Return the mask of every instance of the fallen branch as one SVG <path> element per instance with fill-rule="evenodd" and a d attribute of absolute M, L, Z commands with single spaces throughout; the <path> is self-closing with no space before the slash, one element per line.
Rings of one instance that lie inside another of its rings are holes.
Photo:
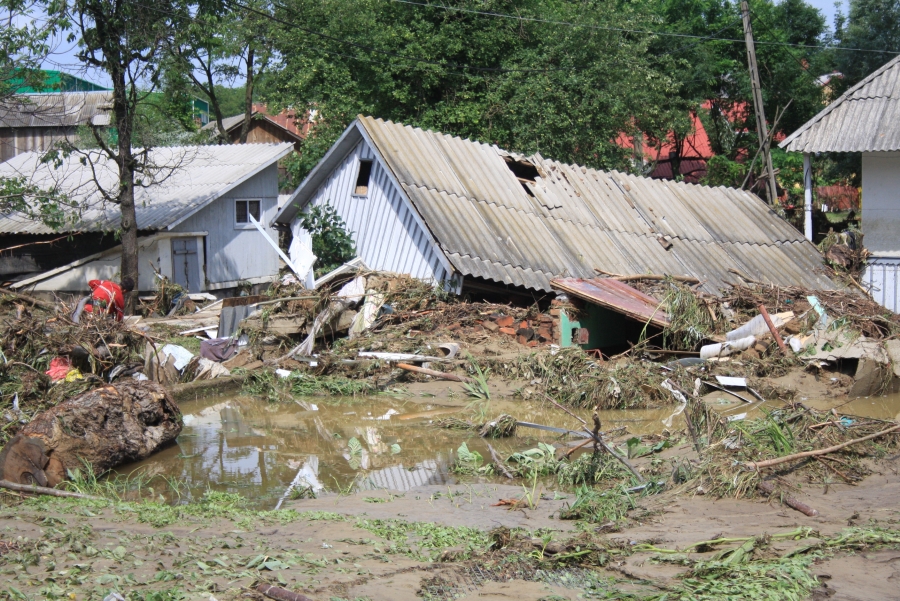
<path fill-rule="evenodd" d="M 819 515 L 819 511 L 801 502 L 795 498 L 785 493 L 782 495 L 781 499 L 784 504 L 810 517 L 815 517 Z M 775 488 L 770 482 L 760 481 L 757 485 L 758 490 L 771 497 L 775 492 Z"/>
<path fill-rule="evenodd" d="M 646 280 L 651 281 L 660 281 L 668 279 L 688 284 L 698 284 L 701 282 L 698 278 L 687 276 L 656 274 L 640 274 L 624 275 L 607 272 L 597 268 L 593 268 L 595 272 L 605 275 L 612 279 L 620 281 Z"/>
<path fill-rule="evenodd" d="M 13 291 L 7 288 L 0 288 L 0 294 L 12 296 L 20 300 L 31 303 L 32 305 L 46 310 L 52 313 L 56 312 L 58 308 L 56 304 L 41 300 L 28 295 Z"/>
<path fill-rule="evenodd" d="M 5 480 L 0 480 L 0 488 L 8 489 L 19 492 L 53 496 L 58 497 L 83 499 L 100 501 L 105 500 L 101 497 L 51 488 L 32 485 L 21 484 Z"/>
<path fill-rule="evenodd" d="M 475 383 L 472 379 L 467 377 L 415 366 L 403 363 L 396 363 L 396 367 L 404 370 L 447 380 L 465 383 Z"/>
<path fill-rule="evenodd" d="M 758 308 L 765 321 L 766 324 L 783 354 L 787 354 L 787 348 L 782 338 L 774 325 L 766 308 L 763 304 L 759 304 Z"/>
<path fill-rule="evenodd" d="M 835 452 L 851 445 L 867 441 L 890 433 L 900 429 L 900 424 L 895 424 L 891 428 L 863 437 L 822 449 L 798 453 L 768 460 L 756 462 L 748 462 L 743 465 L 750 469 L 758 469 L 764 467 L 768 467 L 802 458 L 819 456 Z"/>
<path fill-rule="evenodd" d="M 497 454 L 492 445 L 488 444 L 487 446 L 490 453 L 493 461 L 497 468 L 503 475 L 509 479 L 514 479 L 514 477 Z"/>
<path fill-rule="evenodd" d="M 313 601 L 312 599 L 302 594 L 293 592 L 286 589 L 266 584 L 260 584 L 254 589 L 258 592 L 277 601 Z"/>
<path fill-rule="evenodd" d="M 595 436 L 584 420 L 566 408 L 555 401 L 548 395 L 544 394 L 545 398 L 554 405 L 579 421 L 584 427 L 584 431 L 588 433 L 604 450 L 617 460 L 633 474 L 637 478 L 639 482 L 645 482 L 644 478 L 627 459 L 621 456 L 617 453 L 599 436 Z"/>

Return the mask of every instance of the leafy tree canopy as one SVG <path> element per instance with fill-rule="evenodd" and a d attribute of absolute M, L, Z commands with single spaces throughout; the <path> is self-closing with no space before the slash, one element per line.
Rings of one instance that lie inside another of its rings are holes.
<path fill-rule="evenodd" d="M 626 153 L 613 142 L 619 132 L 639 130 L 661 134 L 686 117 L 686 106 L 680 101 L 671 58 L 648 55 L 653 35 L 625 33 L 621 29 L 645 30 L 659 21 L 641 2 L 592 0 L 576 3 L 553 0 L 461 0 L 448 6 L 575 23 L 571 26 L 493 17 L 381 0 L 285 0 L 276 13 L 282 24 L 272 36 L 283 65 L 270 77 L 270 101 L 317 108 L 320 124 L 294 168 L 301 175 L 310 169 L 348 123 L 360 113 L 480 140 L 523 153 L 537 152 L 559 160 L 603 167 L 627 167 Z"/>

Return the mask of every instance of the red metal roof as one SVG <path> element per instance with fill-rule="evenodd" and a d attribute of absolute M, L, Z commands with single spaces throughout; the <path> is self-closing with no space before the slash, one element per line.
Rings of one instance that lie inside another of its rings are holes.
<path fill-rule="evenodd" d="M 669 325 L 669 319 L 660 302 L 621 281 L 609 278 L 582 279 L 576 278 L 560 278 L 551 280 L 551 287 L 563 291 L 570 295 L 615 311 L 642 322 L 648 322 L 663 328 Z"/>

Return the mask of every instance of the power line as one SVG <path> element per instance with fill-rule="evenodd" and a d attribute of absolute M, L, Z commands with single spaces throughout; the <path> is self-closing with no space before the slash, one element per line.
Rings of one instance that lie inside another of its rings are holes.
<path fill-rule="evenodd" d="M 530 17 L 455 7 L 419 2 L 411 0 L 389 0 L 392 2 L 428 8 L 515 20 L 525 22 L 534 22 L 539 23 L 617 32 L 659 36 L 696 39 L 700 40 L 723 41 L 744 44 L 744 40 L 733 38 L 722 38 L 680 33 L 633 29 L 560 21 L 535 17 Z M 866 49 L 862 48 L 799 44 L 784 42 L 756 42 L 760 44 L 827 50 L 836 50 L 892 54 L 896 55 L 900 53 L 896 51 Z"/>

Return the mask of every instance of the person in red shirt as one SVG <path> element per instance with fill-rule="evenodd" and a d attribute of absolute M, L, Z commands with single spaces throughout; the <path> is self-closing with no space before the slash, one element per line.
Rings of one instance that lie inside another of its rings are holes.
<path fill-rule="evenodd" d="M 105 280 L 92 280 L 87 283 L 92 290 L 90 302 L 84 306 L 84 311 L 102 313 L 104 311 L 115 316 L 118 321 L 122 321 L 124 314 L 124 294 L 134 290 L 134 284 L 132 278 L 124 278 L 119 286 L 113 282 Z"/>

